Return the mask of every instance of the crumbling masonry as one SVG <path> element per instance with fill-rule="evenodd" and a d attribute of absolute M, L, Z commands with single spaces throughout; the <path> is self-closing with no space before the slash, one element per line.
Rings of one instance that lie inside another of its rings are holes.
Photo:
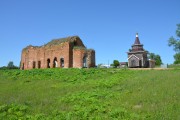
<path fill-rule="evenodd" d="M 40 68 L 57 68 L 55 67 L 62 68 L 80 68 L 87 67 L 87 68 L 91 67 L 95 67 L 95 51 L 92 49 L 87 49 L 84 45 L 81 39 L 77 36 L 73 36 L 71 37 L 63 38 L 59 39 L 55 39 L 46 44 L 42 46 L 34 46 L 30 45 L 25 48 L 22 50 L 21 61 L 21 67 L 20 67 L 22 70 Z"/>

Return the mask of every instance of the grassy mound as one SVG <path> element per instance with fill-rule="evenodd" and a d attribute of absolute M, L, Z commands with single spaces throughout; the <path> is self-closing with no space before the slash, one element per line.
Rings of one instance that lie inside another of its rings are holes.
<path fill-rule="evenodd" d="M 26 71 L 14 70 L 0 70 L 0 119 L 35 119 L 39 120 L 63 119 L 61 120 L 73 119 L 78 120 L 83 119 L 96 119 L 100 120 L 119 119 L 130 119 L 134 120 L 143 119 L 157 120 L 162 119 L 180 119 L 180 92 L 180 69 L 168 70 L 138 70 L 104 69 L 46 69 L 42 70 L 35 69 Z"/>

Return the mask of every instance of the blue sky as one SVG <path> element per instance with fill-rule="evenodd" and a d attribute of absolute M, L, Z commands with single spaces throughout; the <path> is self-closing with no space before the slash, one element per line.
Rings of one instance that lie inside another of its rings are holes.
<path fill-rule="evenodd" d="M 76 35 L 80 37 L 88 48 L 93 48 L 96 52 L 96 64 L 102 63 L 105 64 L 112 63 L 116 59 L 122 62 L 127 61 L 127 55 L 126 53 L 134 42 L 136 32 L 138 32 L 140 41 L 144 46 L 144 48 L 150 52 L 160 55 L 163 63 L 167 64 L 173 63 L 174 59 L 173 56 L 175 53 L 171 47 L 168 47 L 168 43 L 167 41 L 171 36 L 175 36 L 176 24 L 180 23 L 180 17 L 179 13 L 180 9 L 180 0 L 0 0 L 0 66 L 6 66 L 9 61 L 13 61 L 15 65 L 19 65 L 21 57 L 21 50 L 28 45 L 42 45 L 53 39 Z"/>

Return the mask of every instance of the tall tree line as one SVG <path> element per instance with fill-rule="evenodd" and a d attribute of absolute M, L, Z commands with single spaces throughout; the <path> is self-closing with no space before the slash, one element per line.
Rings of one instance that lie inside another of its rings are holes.
<path fill-rule="evenodd" d="M 180 38 L 179 40 L 180 36 L 180 24 L 177 24 L 176 37 L 176 38 L 172 36 L 169 38 L 168 42 L 168 46 L 172 46 L 174 51 L 176 52 L 174 56 L 175 62 L 174 60 L 174 64 L 180 64 Z"/>

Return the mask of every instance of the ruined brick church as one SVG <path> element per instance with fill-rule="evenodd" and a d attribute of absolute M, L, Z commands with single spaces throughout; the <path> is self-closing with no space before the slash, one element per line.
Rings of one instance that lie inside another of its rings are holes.
<path fill-rule="evenodd" d="M 59 39 L 55 39 L 46 44 L 42 46 L 34 46 L 30 45 L 26 47 L 22 50 L 21 61 L 21 65 L 20 67 L 22 70 L 40 68 L 83 68 L 83 67 L 87 68 L 91 67 L 95 67 L 95 51 L 92 49 L 87 49 L 80 38 L 77 36 L 73 36 L 71 37 L 63 38 Z"/>

